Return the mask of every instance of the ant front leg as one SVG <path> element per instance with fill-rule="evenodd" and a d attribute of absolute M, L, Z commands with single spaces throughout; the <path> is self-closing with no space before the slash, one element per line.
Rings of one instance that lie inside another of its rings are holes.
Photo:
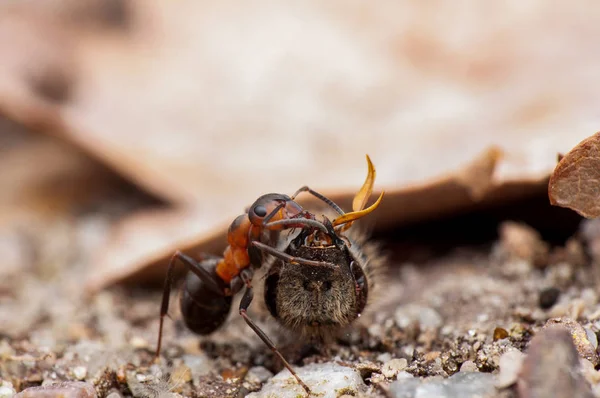
<path fill-rule="evenodd" d="M 306 227 L 311 227 L 322 231 L 328 233 L 329 232 L 327 228 L 323 223 L 319 221 L 314 219 L 300 218 L 289 218 L 287 219 L 282 219 L 274 221 L 263 223 L 263 227 L 266 229 L 273 229 L 280 226 L 291 228 L 295 228 L 299 226 Z"/>
<path fill-rule="evenodd" d="M 248 316 L 247 311 L 253 299 L 253 289 L 251 285 L 251 280 L 247 278 L 243 272 L 241 275 L 246 285 L 246 289 L 239 305 L 239 313 L 248 325 L 260 338 L 279 358 L 283 364 L 307 393 L 310 397 L 311 392 L 309 387 L 303 382 L 271 340 L 261 328 Z"/>
<path fill-rule="evenodd" d="M 159 359 L 161 347 L 164 319 L 168 312 L 169 306 L 171 288 L 173 280 L 173 273 L 175 266 L 176 260 L 180 260 L 187 270 L 193 273 L 200 278 L 207 288 L 214 294 L 224 296 L 225 294 L 224 290 L 216 281 L 214 276 L 199 263 L 192 258 L 177 250 L 171 258 L 167 270 L 163 292 L 160 314 L 159 332 L 156 352 L 155 357 L 155 361 Z"/>
<path fill-rule="evenodd" d="M 312 266 L 327 267 L 331 267 L 335 268 L 337 266 L 332 263 L 320 261 L 310 260 L 304 258 L 292 256 L 277 249 L 271 247 L 261 242 L 257 241 L 252 241 L 251 245 L 257 248 L 262 251 L 291 264 L 300 264 Z"/>

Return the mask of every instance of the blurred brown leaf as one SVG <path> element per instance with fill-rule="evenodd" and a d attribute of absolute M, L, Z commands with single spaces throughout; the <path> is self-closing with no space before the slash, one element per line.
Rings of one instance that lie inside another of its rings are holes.
<path fill-rule="evenodd" d="M 588 218 L 596 218 L 600 216 L 600 132 L 583 140 L 564 156 L 551 174 L 548 190 L 550 201 L 553 205 L 569 208 Z"/>
<path fill-rule="evenodd" d="M 121 282 L 134 283 L 163 282 L 165 266 L 176 249 L 195 255 L 205 252 L 217 254 L 223 250 L 227 242 L 226 235 L 227 227 L 234 217 L 216 228 L 204 228 L 202 213 L 191 210 L 183 211 L 173 210 L 157 213 L 152 211 L 141 213 L 125 219 L 112 235 L 111 242 L 98 258 L 90 273 L 87 286 L 91 293 L 111 284 Z M 444 177 L 387 193 L 379 208 L 368 218 L 358 222 L 372 224 L 376 218 L 378 227 L 383 228 L 430 219 L 463 210 L 468 202 L 472 207 L 483 207 L 524 197 L 543 192 L 548 183 L 546 179 L 498 185 L 493 178 L 496 163 L 499 155 L 496 147 L 485 151 L 472 162 Z M 350 209 L 353 194 L 334 194 L 332 199 L 346 209 Z M 320 203 L 311 200 L 301 202 L 312 210 L 322 208 Z"/>
<path fill-rule="evenodd" d="M 372 8 L 357 0 L 325 2 L 311 0 L 294 5 L 266 0 L 251 3 L 179 1 L 97 1 L 51 0 L 47 6 L 42 0 L 2 4 L 0 8 L 0 50 L 8 60 L 0 64 L 0 113 L 33 128 L 56 134 L 74 143 L 148 191 L 173 203 L 179 211 L 193 213 L 194 226 L 183 228 L 170 243 L 156 247 L 139 243 L 120 266 L 139 271 L 174 247 L 202 247 L 250 203 L 264 192 L 292 192 L 304 183 L 346 204 L 365 176 L 364 154 L 369 153 L 379 173 L 376 188 L 390 192 L 373 218 L 379 226 L 399 225 L 532 193 L 554 168 L 557 153 L 569 148 L 600 123 L 596 108 L 600 95 L 591 82 L 600 67 L 596 38 L 600 33 L 600 4 L 551 6 L 542 0 L 531 1 L 526 8 L 511 3 L 383 2 Z M 475 172 L 464 173 L 472 162 L 484 165 Z M 140 229 L 159 228 L 148 221 Z M 98 260 L 99 273 L 105 262 Z"/>
<path fill-rule="evenodd" d="M 0 208 L 0 225 L 16 219 L 32 219 L 36 218 L 57 219 L 69 217 L 103 197 L 113 195 L 116 187 L 123 181 L 101 164 L 88 157 L 77 148 L 56 138 L 34 134 L 0 117 L 0 135 L 3 139 L 0 148 Z"/>

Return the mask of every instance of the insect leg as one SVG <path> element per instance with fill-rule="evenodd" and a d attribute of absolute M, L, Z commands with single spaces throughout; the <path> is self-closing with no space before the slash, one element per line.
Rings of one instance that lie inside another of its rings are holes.
<path fill-rule="evenodd" d="M 184 264 L 188 271 L 192 272 L 200 278 L 206 285 L 210 289 L 219 294 L 224 295 L 225 293 L 215 280 L 213 276 L 199 263 L 190 257 L 177 250 L 171 258 L 167 270 L 163 292 L 160 314 L 159 332 L 155 359 L 156 361 L 160 356 L 164 319 L 168 312 L 170 297 L 170 293 L 173 280 L 173 271 L 175 267 L 176 260 L 180 260 Z"/>
<path fill-rule="evenodd" d="M 271 247 L 261 242 L 257 241 L 252 241 L 251 245 L 268 254 L 292 264 L 301 264 L 313 266 L 330 267 L 335 267 L 333 263 L 318 261 L 310 260 L 299 257 L 295 257 L 281 251 L 277 249 Z"/>
<path fill-rule="evenodd" d="M 301 193 L 303 192 L 307 192 L 324 202 L 335 210 L 338 214 L 343 215 L 346 213 L 335 203 L 331 200 L 325 196 L 313 190 L 307 186 L 300 187 L 291 197 L 292 200 L 295 200 L 296 196 Z"/>
<path fill-rule="evenodd" d="M 285 207 L 285 203 L 283 202 L 282 202 L 271 211 L 268 215 L 264 217 L 263 221 L 263 225 L 264 225 L 270 221 L 275 215 L 278 212 L 284 207 Z"/>
<path fill-rule="evenodd" d="M 308 227 L 312 227 L 320 230 L 326 233 L 329 232 L 324 224 L 317 220 L 301 218 L 291 218 L 289 219 L 283 219 L 270 222 L 262 225 L 264 228 L 269 229 L 276 226 L 289 226 L 293 228 L 299 225 L 304 225 Z"/>
<path fill-rule="evenodd" d="M 252 321 L 247 314 L 247 310 L 253 299 L 253 289 L 248 282 L 245 292 L 241 300 L 239 308 L 239 312 L 247 324 L 273 352 L 277 355 L 284 365 L 296 379 L 299 384 L 304 388 L 308 395 L 311 393 L 309 388 L 299 377 L 268 336 L 261 330 L 259 326 Z"/>

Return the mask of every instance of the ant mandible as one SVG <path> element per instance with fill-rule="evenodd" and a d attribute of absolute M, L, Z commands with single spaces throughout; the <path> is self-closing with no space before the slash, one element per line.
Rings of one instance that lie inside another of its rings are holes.
<path fill-rule="evenodd" d="M 222 257 L 208 256 L 200 263 L 180 251 L 175 252 L 168 265 L 162 299 L 156 357 L 160 357 L 164 319 L 168 312 L 171 287 L 175 262 L 179 259 L 190 273 L 186 279 L 180 300 L 180 307 L 185 324 L 192 331 L 201 335 L 208 335 L 221 326 L 225 321 L 230 311 L 233 296 L 246 285 L 246 289 L 240 303 L 239 313 L 248 325 L 277 356 L 305 390 L 310 394 L 310 389 L 298 376 L 270 339 L 247 314 L 247 310 L 253 299 L 252 277 L 255 269 L 260 268 L 263 262 L 263 251 L 273 255 L 286 255 L 264 243 L 265 240 L 277 242 L 279 233 L 283 230 L 296 228 L 320 230 L 327 234 L 332 230 L 321 222 L 311 213 L 301 207 L 294 199 L 302 192 L 308 192 L 334 209 L 340 216 L 333 221 L 333 225 L 342 231 L 350 227 L 353 221 L 373 211 L 380 203 L 383 192 L 372 206 L 364 208 L 372 191 L 375 175 L 375 170 L 367 154 L 368 172 L 366 180 L 353 200 L 353 212 L 346 213 L 330 199 L 306 186 L 301 187 L 291 196 L 274 193 L 264 195 L 258 198 L 247 212 L 237 217 L 230 225 L 227 236 L 229 244 Z M 293 257 L 294 262 L 309 265 L 323 266 L 322 262 Z"/>

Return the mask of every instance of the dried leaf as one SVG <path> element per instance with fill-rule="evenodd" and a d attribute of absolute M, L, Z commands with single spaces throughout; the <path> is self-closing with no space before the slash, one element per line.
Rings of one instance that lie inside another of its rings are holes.
<path fill-rule="evenodd" d="M 583 140 L 565 155 L 561 159 L 551 175 L 548 190 L 550 201 L 553 205 L 569 208 L 588 218 L 596 218 L 600 216 L 600 132 Z"/>
<path fill-rule="evenodd" d="M 583 138 L 589 125 L 597 122 L 598 91 L 590 88 L 589 78 L 600 66 L 596 40 L 600 27 L 593 18 L 582 18 L 577 8 L 564 3 L 559 10 L 540 0 L 531 2 L 526 10 L 508 3 L 471 7 L 468 14 L 454 4 L 386 1 L 368 10 L 360 0 L 307 1 L 297 6 L 260 1 L 242 5 L 228 1 L 208 4 L 191 0 L 173 2 L 149 1 L 110 2 L 53 0 L 46 7 L 42 0 L 1 4 L 0 9 L 0 112 L 22 124 L 55 134 L 78 145 L 144 189 L 198 215 L 196 230 L 162 248 L 184 243 L 202 248 L 206 237 L 213 237 L 255 198 L 267 192 L 292 192 L 305 183 L 349 207 L 349 200 L 364 177 L 363 154 L 368 153 L 379 171 L 375 191 L 386 190 L 386 196 L 372 218 L 382 227 L 404 224 L 525 195 L 539 188 L 554 167 L 556 154 L 571 146 L 573 139 Z M 129 264 L 137 271 L 163 257 L 154 248 Z M 590 5 L 585 15 L 593 15 L 600 5 Z"/>
<path fill-rule="evenodd" d="M 218 216 L 205 209 L 195 209 L 140 213 L 124 219 L 112 234 L 111 244 L 104 249 L 90 271 L 87 289 L 93 292 L 115 283 L 135 283 L 146 282 L 163 283 L 167 263 L 176 249 L 195 255 L 205 252 L 219 255 L 225 248 L 227 227 L 235 216 L 220 219 L 216 218 L 210 223 L 205 222 L 211 217 Z M 483 207 L 502 201 L 508 201 L 537 193 L 542 194 L 547 185 L 547 179 L 507 184 L 498 184 L 478 179 L 486 188 L 485 193 L 475 202 L 472 196 L 473 184 L 465 184 L 464 175 L 481 175 L 482 160 L 495 150 L 490 149 L 485 151 L 473 162 L 445 177 L 391 192 L 387 192 L 379 207 L 359 222 L 370 224 L 376 223 L 379 228 L 388 228 L 430 219 L 462 211 L 467 203 L 475 203 Z M 344 195 L 335 195 L 330 197 L 344 209 L 350 210 L 354 194 L 350 192 Z M 309 201 L 304 203 L 310 210 L 323 208 L 321 202 Z M 411 209 L 399 214 L 398 209 Z M 486 161 L 483 168 L 489 170 Z M 218 225 L 212 229 L 206 225 Z"/>
<path fill-rule="evenodd" d="M 291 192 L 306 182 L 328 194 L 355 192 L 364 175 L 361 159 L 368 152 L 378 168 L 379 187 L 389 192 L 436 178 L 460 167 L 490 146 L 498 146 L 506 154 L 503 164 L 494 171 L 498 182 L 545 177 L 554 166 L 554 153 L 563 150 L 573 137 L 586 133 L 563 125 L 574 120 L 568 112 L 576 110 L 583 126 L 596 116 L 594 106 L 598 94 L 590 90 L 585 71 L 600 68 L 600 56 L 596 56 L 593 32 L 600 29 L 593 21 L 582 21 L 582 30 L 571 30 L 571 21 L 580 19 L 567 4 L 558 19 L 555 10 L 538 0 L 524 13 L 508 5 L 475 8 L 466 16 L 443 1 L 432 7 L 419 3 L 384 2 L 381 9 L 365 11 L 362 2 L 336 2 L 327 6 L 315 0 L 302 3 L 300 10 L 289 6 L 273 7 L 269 1 L 231 8 L 226 1 L 211 6 L 190 0 L 173 3 L 131 1 L 121 19 L 127 22 L 128 29 L 91 31 L 67 19 L 66 6 L 82 13 L 80 2 L 53 0 L 63 11 L 35 11 L 36 0 L 21 4 L 21 36 L 41 41 L 45 51 L 15 53 L 13 29 L 0 50 L 13 55 L 17 65 L 50 65 L 46 70 L 64 70 L 65 79 L 72 87 L 44 118 L 51 130 L 80 145 L 148 190 L 177 204 L 212 206 L 214 211 L 231 217 L 252 198 L 269 191 Z M 33 123 L 41 114 L 30 104 L 51 104 L 40 93 L 30 91 L 31 81 L 0 64 L 0 76 L 11 82 L 12 90 L 0 88 L 6 112 L 23 123 Z M 555 49 L 557 40 L 570 50 L 574 48 L 585 57 L 562 57 L 559 63 L 552 55 L 530 49 L 549 43 Z M 88 0 L 100 20 L 111 20 L 95 0 Z M 38 32 L 37 19 L 43 19 L 57 37 Z M 50 53 L 64 63 L 39 62 L 38 58 Z M 298 11 L 311 16 L 298 25 Z M 402 25 L 388 15 L 405 15 Z M 463 19 L 460 24 L 450 23 L 452 15 Z M 509 21 L 515 29 L 503 29 Z M 458 113 L 447 104 L 459 106 Z M 457 36 L 458 44 L 447 40 Z"/>
<path fill-rule="evenodd" d="M 470 195 L 474 199 L 481 199 L 485 194 L 493 185 L 493 178 L 496 167 L 502 155 L 502 150 L 495 146 L 488 149 L 479 156 L 471 163 L 470 167 L 465 168 L 464 172 L 460 173 L 458 176 L 459 181 L 466 187 Z"/>
<path fill-rule="evenodd" d="M 199 241 L 202 250 L 211 253 L 218 253 L 223 250 L 226 240 L 224 232 L 229 225 L 222 225 L 218 228 L 207 230 L 202 222 L 202 213 L 186 210 L 149 210 L 136 213 L 126 218 L 112 229 L 109 242 L 92 264 L 91 272 L 87 281 L 87 290 L 92 293 L 116 282 L 146 283 L 151 282 L 163 282 L 165 274 L 165 266 L 175 250 L 183 250 L 191 254 L 200 254 Z"/>

